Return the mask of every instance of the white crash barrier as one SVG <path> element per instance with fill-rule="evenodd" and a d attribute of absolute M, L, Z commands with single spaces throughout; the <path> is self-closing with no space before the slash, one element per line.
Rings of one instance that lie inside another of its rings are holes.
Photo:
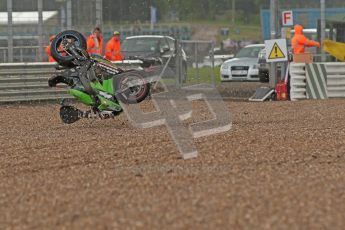
<path fill-rule="evenodd" d="M 345 63 L 325 63 L 326 67 L 327 77 L 327 85 L 328 97 L 335 98 L 341 97 L 345 97 Z"/>
<path fill-rule="evenodd" d="M 327 90 L 327 94 L 328 98 L 340 98 L 345 97 L 345 63 L 342 63 L 319 63 L 317 64 L 325 65 L 326 71 Z M 306 64 L 302 63 L 291 63 L 289 71 L 290 71 L 290 97 L 292 101 L 307 99 L 306 80 L 307 75 L 306 70 Z"/>
<path fill-rule="evenodd" d="M 306 75 L 305 64 L 301 63 L 292 63 L 291 62 L 289 71 L 290 73 L 290 99 L 293 101 L 305 99 L 307 99 L 306 92 Z"/>

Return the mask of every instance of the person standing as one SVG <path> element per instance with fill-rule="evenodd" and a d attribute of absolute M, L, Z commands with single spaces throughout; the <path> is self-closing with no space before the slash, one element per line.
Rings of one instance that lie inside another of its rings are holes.
<path fill-rule="evenodd" d="M 88 37 L 87 42 L 87 51 L 91 54 L 95 54 L 102 55 L 103 39 L 102 33 L 100 28 L 99 27 L 95 27 L 91 35 Z"/>
<path fill-rule="evenodd" d="M 123 56 L 121 53 L 121 52 L 120 33 L 117 31 L 116 30 L 113 34 L 112 38 L 107 42 L 106 46 L 106 50 L 105 55 L 106 59 L 110 60 L 111 61 L 121 61 L 123 60 Z"/>
<path fill-rule="evenodd" d="M 310 40 L 306 37 L 304 36 L 303 32 L 303 28 L 302 26 L 297 24 L 294 28 L 294 36 L 292 39 L 292 48 L 293 54 L 301 54 L 305 53 L 305 47 L 320 47 L 320 43 L 312 40 Z"/>
<path fill-rule="evenodd" d="M 57 36 L 53 35 L 51 37 L 50 35 L 49 41 L 49 45 L 46 47 L 45 52 L 47 53 L 48 57 L 48 61 L 51 62 L 56 62 L 54 58 L 53 58 L 51 54 L 51 49 L 50 51 L 51 47 L 51 44 L 54 39 L 54 38 Z"/>

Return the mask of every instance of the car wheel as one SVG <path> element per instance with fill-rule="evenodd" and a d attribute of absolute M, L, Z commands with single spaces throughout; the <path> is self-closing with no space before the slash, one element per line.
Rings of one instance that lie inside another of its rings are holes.
<path fill-rule="evenodd" d="M 268 71 L 260 70 L 259 71 L 259 80 L 261 83 L 265 83 L 269 82 L 269 75 Z"/>

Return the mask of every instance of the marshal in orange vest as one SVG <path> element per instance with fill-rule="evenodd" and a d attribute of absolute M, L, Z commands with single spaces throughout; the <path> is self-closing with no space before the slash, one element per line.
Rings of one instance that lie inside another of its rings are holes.
<path fill-rule="evenodd" d="M 119 61 L 123 60 L 123 56 L 121 53 L 120 32 L 116 31 L 113 33 L 113 37 L 107 42 L 106 46 L 106 50 L 105 55 L 106 59 L 113 61 Z"/>

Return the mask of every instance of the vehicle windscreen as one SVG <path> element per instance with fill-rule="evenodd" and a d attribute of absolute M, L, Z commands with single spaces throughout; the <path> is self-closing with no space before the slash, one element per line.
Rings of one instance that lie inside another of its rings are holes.
<path fill-rule="evenodd" d="M 121 46 L 122 51 L 127 52 L 156 52 L 159 48 L 159 38 L 155 38 L 150 37 L 146 38 L 138 38 L 126 39 L 122 44 L 122 48 Z"/>
<path fill-rule="evenodd" d="M 242 49 L 237 53 L 236 58 L 258 58 L 258 56 L 259 52 L 265 47 L 247 47 Z"/>

